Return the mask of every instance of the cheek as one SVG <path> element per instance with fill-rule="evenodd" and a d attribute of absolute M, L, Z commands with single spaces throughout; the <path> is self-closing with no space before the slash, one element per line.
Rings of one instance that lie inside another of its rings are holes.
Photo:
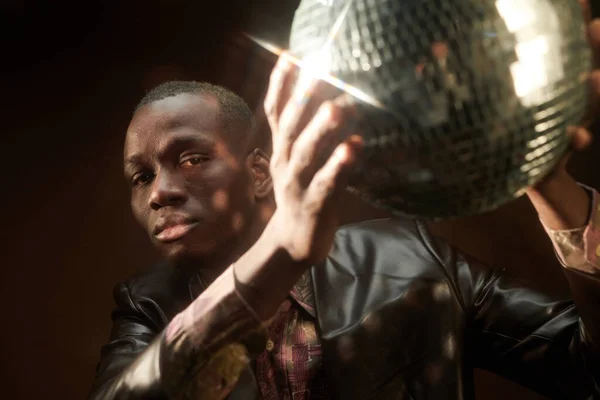
<path fill-rule="evenodd" d="M 146 230 L 148 223 L 148 213 L 146 209 L 143 205 L 141 199 L 137 196 L 132 195 L 130 202 L 130 206 L 135 220 Z"/>
<path fill-rule="evenodd" d="M 203 171 L 189 171 L 186 178 L 188 185 L 188 191 L 195 198 L 201 201 L 206 206 L 218 212 L 226 212 L 238 209 L 243 205 L 248 203 L 250 184 L 249 175 L 242 170 L 234 169 L 223 163 L 217 165 L 213 165 Z"/>
<path fill-rule="evenodd" d="M 231 197 L 228 191 L 223 188 L 219 188 L 212 194 L 211 201 L 211 205 L 214 210 L 218 212 L 225 212 L 230 209 L 231 205 Z"/>
<path fill-rule="evenodd" d="M 205 171 L 185 171 L 185 189 L 189 196 L 188 201 L 195 202 L 199 202 L 204 207 L 210 206 L 212 194 L 219 190 L 220 183 L 218 177 L 209 174 Z"/>
<path fill-rule="evenodd" d="M 229 203 L 230 207 L 236 210 L 241 210 L 246 209 L 249 205 L 253 203 L 253 193 L 250 174 L 245 171 L 235 171 L 235 174 L 231 174 L 230 178 L 220 190 L 230 194 Z M 219 202 L 220 200 L 218 195 L 214 201 Z"/>

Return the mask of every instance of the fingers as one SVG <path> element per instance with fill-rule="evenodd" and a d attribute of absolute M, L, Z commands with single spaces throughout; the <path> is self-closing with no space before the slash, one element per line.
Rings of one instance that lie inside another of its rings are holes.
<path fill-rule="evenodd" d="M 588 34 L 588 38 L 592 46 L 595 50 L 600 44 L 600 19 L 596 18 L 588 22 L 588 26 L 587 30 Z"/>
<path fill-rule="evenodd" d="M 292 56 L 284 53 L 279 59 L 271 75 L 268 89 L 264 104 L 265 112 L 272 132 L 273 156 L 276 160 L 286 162 L 289 158 L 294 141 L 311 118 L 322 101 L 330 95 L 324 82 L 308 73 L 304 74 L 297 66 Z"/>
<path fill-rule="evenodd" d="M 362 150 L 363 142 L 361 138 L 357 136 L 353 136 L 339 145 L 325 164 L 314 176 L 306 192 L 306 203 L 309 211 L 319 212 L 324 206 L 327 201 L 333 198 L 334 194 L 344 189 L 347 185 L 350 174 L 357 158 L 359 152 Z"/>
<path fill-rule="evenodd" d="M 309 212 L 320 213 L 325 202 L 333 196 L 336 190 L 346 187 L 351 168 L 362 145 L 362 139 L 356 136 L 345 140 L 354 122 L 353 102 L 345 96 L 340 96 L 333 102 L 324 100 L 340 93 L 338 89 L 308 74 L 297 78 L 295 74 L 298 70 L 291 59 L 285 53 L 279 60 L 271 75 L 269 86 L 264 104 L 266 113 L 273 135 L 273 154 L 271 160 L 271 172 L 274 182 L 276 201 L 280 203 L 290 202 L 307 207 Z"/>
<path fill-rule="evenodd" d="M 592 19 L 592 14 L 591 7 L 589 1 L 590 0 L 579 0 L 580 7 L 582 8 L 583 18 L 584 16 L 584 21 L 587 25 Z"/>
<path fill-rule="evenodd" d="M 581 121 L 579 123 L 582 127 L 586 128 L 590 128 L 597 118 L 598 111 L 598 107 L 600 102 L 600 69 L 591 72 L 587 79 L 588 86 L 589 90 L 587 94 L 587 103 L 585 111 Z"/>
<path fill-rule="evenodd" d="M 600 19 L 596 18 L 588 24 L 587 32 L 588 40 L 592 50 L 593 58 L 593 68 L 600 68 Z"/>
<path fill-rule="evenodd" d="M 315 109 L 322 103 L 321 98 L 317 94 L 325 83 L 320 80 L 310 78 L 305 80 L 301 79 L 294 88 L 291 96 L 280 115 L 277 129 L 277 133 L 274 138 L 274 152 L 275 148 L 285 160 L 290 158 L 293 145 L 295 141 L 306 125 L 313 117 Z"/>
<path fill-rule="evenodd" d="M 594 69 L 588 77 L 588 81 L 590 90 L 588 96 L 588 104 L 587 109 L 582 121 L 580 123 L 582 127 L 577 129 L 582 129 L 589 128 L 596 118 L 597 113 L 600 100 L 600 70 L 595 68 L 600 68 L 600 19 L 593 19 L 593 15 L 590 2 L 589 0 L 579 0 L 585 22 L 587 26 L 587 38 L 592 51 L 593 58 L 592 63 Z M 572 149 L 578 150 L 576 143 L 572 143 Z"/>
<path fill-rule="evenodd" d="M 555 173 L 564 172 L 574 150 L 575 151 L 581 151 L 589 147 L 592 141 L 592 136 L 589 130 L 583 127 L 579 126 L 572 126 L 567 128 L 567 134 L 570 139 L 570 146 L 568 150 L 564 156 L 559 161 L 554 169 Z"/>
<path fill-rule="evenodd" d="M 592 141 L 592 136 L 589 130 L 583 127 L 572 127 L 568 129 L 568 134 L 571 140 L 571 149 L 576 151 L 580 151 L 585 149 L 589 147 Z"/>
<path fill-rule="evenodd" d="M 287 53 L 283 53 L 279 58 L 270 76 L 268 89 L 264 102 L 264 107 L 265 113 L 272 131 L 275 135 L 275 129 L 279 123 L 279 117 L 284 107 L 287 103 L 289 96 L 295 77 L 296 67 L 291 58 Z"/>
<path fill-rule="evenodd" d="M 590 98 L 589 102 L 590 114 L 591 119 L 595 119 L 597 112 L 598 102 L 600 99 L 600 69 L 592 71 L 589 77 L 589 88 L 590 92 L 589 94 Z"/>
<path fill-rule="evenodd" d="M 331 155 L 333 148 L 345 139 L 343 133 L 344 131 L 348 132 L 344 125 L 348 122 L 344 117 L 344 110 L 330 101 L 322 104 L 315 116 L 309 123 L 293 144 L 290 159 L 290 169 L 299 176 L 303 184 L 307 186 L 315 173 Z"/>
<path fill-rule="evenodd" d="M 592 50 L 593 58 L 593 68 L 600 68 L 600 18 L 593 19 L 593 15 L 590 2 L 589 0 L 579 0 L 583 15 L 585 23 L 587 26 L 587 34 L 588 40 Z"/>

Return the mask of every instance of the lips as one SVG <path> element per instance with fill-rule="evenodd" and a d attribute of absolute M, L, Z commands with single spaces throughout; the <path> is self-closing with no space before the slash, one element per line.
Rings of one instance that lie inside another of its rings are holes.
<path fill-rule="evenodd" d="M 183 237 L 197 225 L 197 221 L 187 217 L 179 215 L 174 215 L 167 217 L 159 218 L 152 233 L 155 238 L 159 241 L 167 243 L 175 241 Z"/>

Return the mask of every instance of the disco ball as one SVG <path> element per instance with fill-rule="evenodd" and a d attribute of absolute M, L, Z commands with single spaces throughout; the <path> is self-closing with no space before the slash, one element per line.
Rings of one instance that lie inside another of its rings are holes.
<path fill-rule="evenodd" d="M 579 2 L 568 0 L 302 0 L 295 13 L 290 37 L 290 52 L 309 70 L 354 96 L 366 145 L 360 163 L 351 179 L 350 190 L 370 202 L 405 215 L 435 219 L 476 214 L 491 210 L 521 195 L 525 188 L 537 182 L 554 167 L 570 145 L 565 127 L 579 122 L 583 115 L 587 96 L 586 78 L 591 64 Z"/>

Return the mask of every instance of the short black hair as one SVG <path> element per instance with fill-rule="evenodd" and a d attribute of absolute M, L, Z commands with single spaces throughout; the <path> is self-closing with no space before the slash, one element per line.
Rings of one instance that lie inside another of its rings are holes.
<path fill-rule="evenodd" d="M 257 137 L 255 118 L 247 103 L 238 95 L 232 91 L 224 87 L 206 82 L 190 81 L 168 81 L 159 85 L 148 91 L 135 108 L 135 112 L 144 106 L 157 101 L 182 94 L 200 94 L 214 97 L 217 101 L 220 107 L 220 116 L 222 126 L 228 133 L 249 135 L 247 143 L 253 147 L 258 147 L 262 148 L 264 141 Z"/>

